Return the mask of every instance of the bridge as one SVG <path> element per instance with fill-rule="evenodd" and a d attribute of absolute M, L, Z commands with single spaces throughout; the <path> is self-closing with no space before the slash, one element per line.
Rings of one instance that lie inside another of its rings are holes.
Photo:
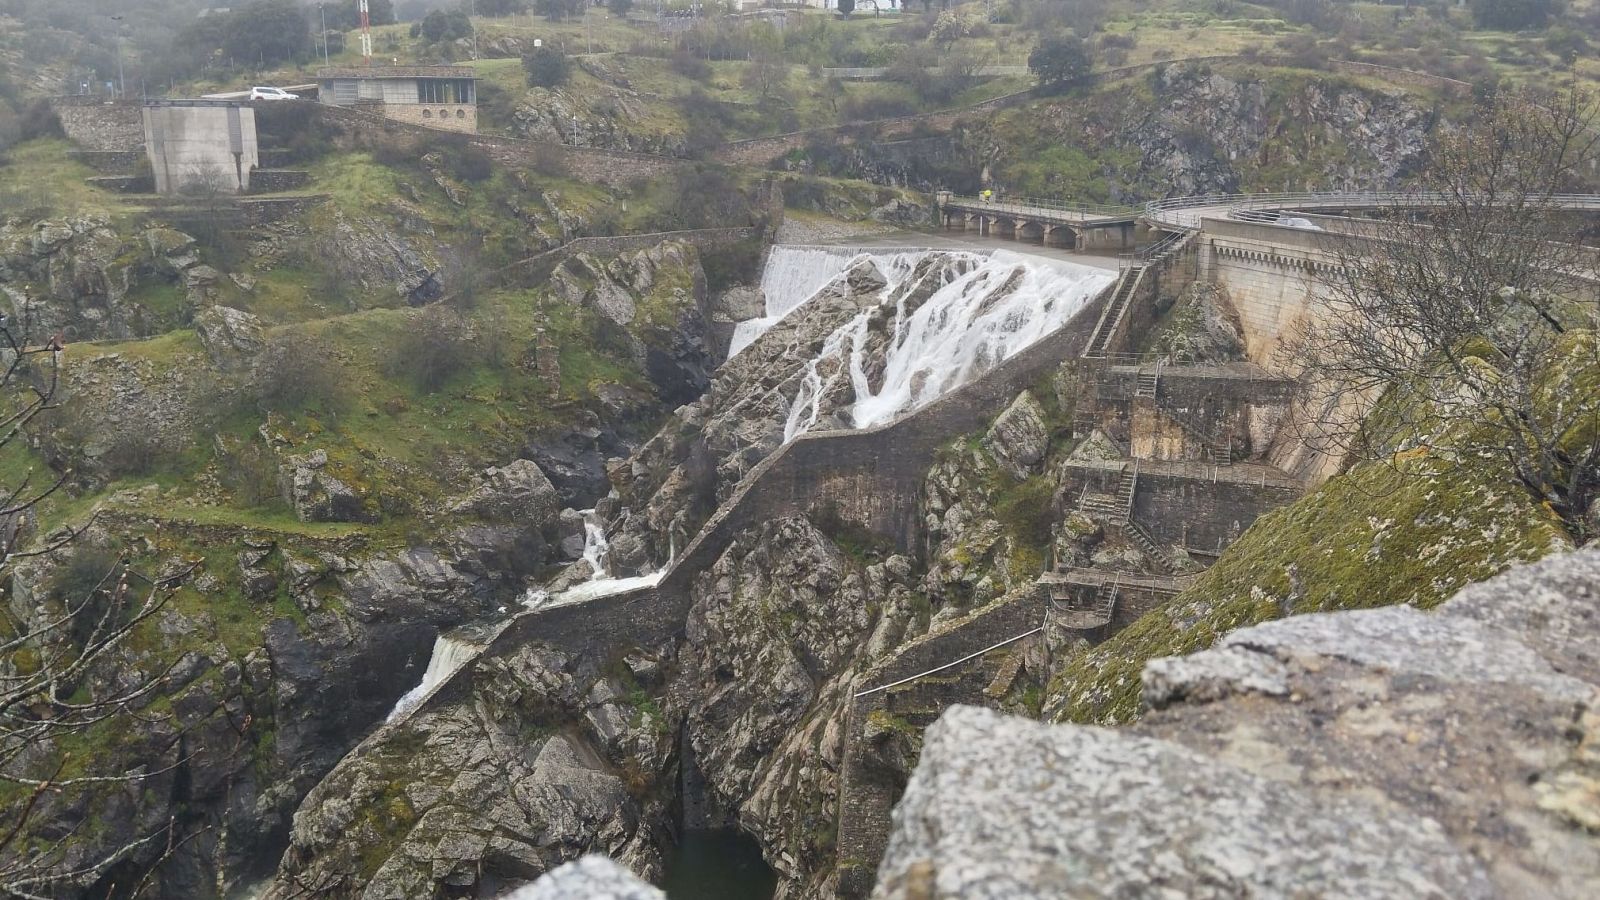
<path fill-rule="evenodd" d="M 944 227 L 1052 247 L 1083 251 L 1108 250 L 1124 252 L 1153 237 L 1155 232 L 1196 232 L 1204 221 L 1231 219 L 1264 224 L 1283 224 L 1294 212 L 1337 216 L 1383 209 L 1420 209 L 1456 201 L 1439 193 L 1390 191 L 1345 191 L 1187 196 L 1150 201 L 1138 207 L 1031 198 L 984 199 L 941 191 L 935 195 L 936 220 Z M 1555 207 L 1577 211 L 1600 213 L 1600 194 L 1560 194 L 1549 199 Z M 1323 230 L 1313 222 L 1298 226 L 1312 231 Z"/>
<path fill-rule="evenodd" d="M 992 200 L 940 192 L 936 197 L 936 211 L 941 225 L 991 235 L 1066 249 L 1083 250 L 1105 249 L 1118 250 L 1131 249 L 1137 237 L 1138 224 L 1144 213 L 1144 207 L 1078 203 L 1032 198 L 1012 198 Z"/>

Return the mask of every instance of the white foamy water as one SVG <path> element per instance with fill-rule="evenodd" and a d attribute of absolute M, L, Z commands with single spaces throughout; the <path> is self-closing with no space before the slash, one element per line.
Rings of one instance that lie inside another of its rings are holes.
<path fill-rule="evenodd" d="M 655 572 L 629 577 L 612 577 L 607 567 L 610 546 L 605 531 L 605 524 L 594 509 L 582 510 L 585 532 L 585 545 L 582 558 L 590 564 L 593 573 L 590 579 L 554 594 L 542 588 L 530 589 L 521 599 L 521 605 L 530 610 L 558 606 L 611 595 L 657 584 L 670 566 L 675 553 L 674 546 L 666 566 Z"/>
<path fill-rule="evenodd" d="M 604 531 L 604 523 L 597 514 L 596 509 L 582 510 L 585 533 L 585 544 L 582 559 L 589 563 L 594 574 L 592 579 L 602 579 L 606 577 L 606 558 L 609 553 L 610 546 Z"/>
<path fill-rule="evenodd" d="M 893 250 L 864 250 L 856 248 L 775 245 L 770 251 L 763 273 L 761 287 L 764 300 L 764 315 L 736 324 L 727 356 L 732 358 L 792 311 L 812 298 L 860 259 L 868 257 L 880 260 L 880 265 L 895 257 L 913 258 L 919 254 Z"/>
<path fill-rule="evenodd" d="M 400 698 L 385 721 L 393 721 L 421 701 L 424 696 L 465 664 L 482 648 L 475 644 L 447 635 L 442 634 L 436 638 L 429 661 L 421 682 Z"/>
<path fill-rule="evenodd" d="M 1002 250 L 986 256 L 961 252 L 935 251 L 916 255 L 902 254 L 878 264 L 889 282 L 880 298 L 899 297 L 883 356 L 881 384 L 875 391 L 868 376 L 868 328 L 873 311 L 867 309 L 826 337 L 818 357 L 810 361 L 785 425 L 786 442 L 813 427 L 823 412 L 821 401 L 840 378 L 849 378 L 854 398 L 847 417 L 855 428 L 871 427 L 924 405 L 979 376 L 1066 323 L 1115 278 L 1114 273 L 1097 268 L 1034 258 Z M 946 280 L 927 300 L 908 314 L 904 297 L 911 277 L 938 277 Z M 918 274 L 915 265 L 936 252 L 967 265 L 965 273 L 942 267 Z"/>

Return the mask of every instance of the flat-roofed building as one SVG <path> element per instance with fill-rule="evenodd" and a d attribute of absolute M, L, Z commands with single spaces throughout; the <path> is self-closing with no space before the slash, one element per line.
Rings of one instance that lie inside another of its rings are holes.
<path fill-rule="evenodd" d="M 375 66 L 325 68 L 318 71 L 318 98 L 322 104 L 368 109 L 393 120 L 470 133 L 477 133 L 475 71 L 469 66 Z"/>

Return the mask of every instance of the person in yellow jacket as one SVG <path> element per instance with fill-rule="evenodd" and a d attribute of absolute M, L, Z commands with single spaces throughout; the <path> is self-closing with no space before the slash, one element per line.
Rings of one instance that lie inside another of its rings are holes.
<path fill-rule="evenodd" d="M 980 192 L 981 199 L 986 203 L 992 202 L 993 192 L 989 189 L 985 189 Z"/>

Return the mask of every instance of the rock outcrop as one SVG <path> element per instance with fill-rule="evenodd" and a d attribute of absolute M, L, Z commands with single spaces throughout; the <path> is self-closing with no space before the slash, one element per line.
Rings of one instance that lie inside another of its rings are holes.
<path fill-rule="evenodd" d="M 1432 614 L 1403 607 L 1293 617 L 1236 632 L 1208 652 L 1151 662 L 1144 674 L 1145 701 L 1155 710 L 1129 730 L 1044 725 L 976 709 L 953 708 L 927 734 L 921 761 L 902 800 L 875 896 L 883 898 L 1117 896 L 1172 890 L 1187 896 L 1590 897 L 1600 890 L 1600 753 L 1600 603 L 1600 549 L 1549 558 L 1464 590 Z"/>
<path fill-rule="evenodd" d="M 662 892 L 638 879 L 617 864 L 602 856 L 587 856 L 563 865 L 531 885 L 519 889 L 507 895 L 502 900 L 667 900 Z"/>
<path fill-rule="evenodd" d="M 531 644 L 496 662 L 494 675 L 478 679 L 470 701 L 425 710 L 370 739 L 316 787 L 300 807 L 273 897 L 292 896 L 303 890 L 330 897 L 377 896 L 416 897 L 473 887 L 483 880 L 525 882 L 586 851 L 604 852 L 647 876 L 661 871 L 657 848 L 666 844 L 667 799 L 652 789 L 667 770 L 674 746 L 669 726 L 651 698 L 671 650 L 635 648 L 621 667 L 611 667 L 612 647 L 585 652 Z"/>

